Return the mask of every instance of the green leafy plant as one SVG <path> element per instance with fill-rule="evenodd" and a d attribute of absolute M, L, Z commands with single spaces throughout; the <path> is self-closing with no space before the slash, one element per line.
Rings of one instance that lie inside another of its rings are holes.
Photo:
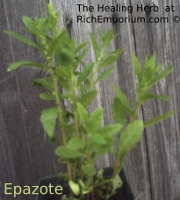
<path fill-rule="evenodd" d="M 75 40 L 70 37 L 66 28 L 58 28 L 58 23 L 59 15 L 54 10 L 53 4 L 48 4 L 48 17 L 36 18 L 33 20 L 25 16 L 22 18 L 26 28 L 25 30 L 37 38 L 36 42 L 16 33 L 9 31 L 5 32 L 32 47 L 36 48 L 45 59 L 45 63 L 38 63 L 26 61 L 21 61 L 15 62 L 8 67 L 8 71 L 14 70 L 21 66 L 25 66 L 38 68 L 46 72 L 46 77 L 33 80 L 33 86 L 42 86 L 48 91 L 40 94 L 40 98 L 47 101 L 55 102 L 54 107 L 43 110 L 41 114 L 40 120 L 46 133 L 50 141 L 59 141 L 59 145 L 54 152 L 59 158 L 59 162 L 67 164 L 67 174 L 59 174 L 59 176 L 69 183 L 71 192 L 69 197 L 64 197 L 64 199 L 89 199 L 93 200 L 104 199 L 109 199 L 122 184 L 119 173 L 122 170 L 125 157 L 129 152 L 140 140 L 144 128 L 156 123 L 176 113 L 176 111 L 172 111 L 152 119 L 146 122 L 137 119 L 137 115 L 142 105 L 150 99 L 159 99 L 169 101 L 169 97 L 165 95 L 155 95 L 151 93 L 151 88 L 158 82 L 172 72 L 173 68 L 169 67 L 163 70 L 163 65 L 156 66 L 156 54 L 149 58 L 145 58 L 144 67 L 140 64 L 137 57 L 132 54 L 132 62 L 137 80 L 136 97 L 133 108 L 131 107 L 126 96 L 117 85 L 113 85 L 116 95 L 113 102 L 112 109 L 114 123 L 102 126 L 103 114 L 103 108 L 97 108 L 91 113 L 88 112 L 88 107 L 94 99 L 98 92 L 94 87 L 98 82 L 104 79 L 112 73 L 115 67 L 111 66 L 121 55 L 123 51 L 119 50 L 108 52 L 107 49 L 111 42 L 115 37 L 112 29 L 105 33 L 100 30 L 98 30 L 100 41 L 97 40 L 94 34 L 90 33 L 91 46 L 95 54 L 95 60 L 88 64 L 83 63 L 83 58 L 88 50 L 87 41 L 77 45 Z M 109 180 L 103 177 L 103 168 L 98 170 L 94 168 L 95 162 L 97 157 L 110 152 L 114 155 L 115 159 L 112 176 Z M 62 100 L 68 102 L 70 106 L 68 109 L 63 107 Z M 118 138 L 118 145 L 117 149 L 114 144 L 114 135 Z M 82 71 L 78 70 L 81 65 Z M 60 131 L 56 130 L 56 126 Z"/>

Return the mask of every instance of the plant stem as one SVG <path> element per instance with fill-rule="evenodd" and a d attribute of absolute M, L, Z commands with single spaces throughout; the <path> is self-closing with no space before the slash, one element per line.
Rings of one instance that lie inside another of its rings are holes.
<path fill-rule="evenodd" d="M 77 107 L 76 92 L 77 88 L 75 87 L 77 87 L 77 83 L 75 77 L 73 73 L 73 71 L 71 71 L 71 75 L 72 79 L 70 83 L 69 84 L 71 99 L 72 102 L 70 102 L 72 106 L 72 109 L 74 116 L 75 132 L 77 137 L 79 136 L 78 125 L 79 125 L 78 120 L 77 111 Z"/>
<path fill-rule="evenodd" d="M 141 106 L 141 100 L 136 107 L 134 111 L 134 114 L 131 116 L 130 117 L 129 123 L 131 124 L 133 122 L 138 111 L 140 106 Z"/>
<path fill-rule="evenodd" d="M 56 77 L 52 74 L 52 77 L 54 86 L 55 94 L 56 104 L 58 108 L 58 113 L 59 123 L 61 124 L 63 122 L 62 111 L 61 105 L 58 93 L 58 88 L 57 81 Z M 63 144 L 64 145 L 66 145 L 67 144 L 66 139 L 64 127 L 61 127 L 62 134 Z"/>
<path fill-rule="evenodd" d="M 109 179 L 106 180 L 94 186 L 94 188 L 98 187 L 105 184 L 106 183 L 108 183 L 112 181 L 112 178 L 111 180 Z"/>
<path fill-rule="evenodd" d="M 70 84 L 69 84 L 71 92 L 71 98 L 72 102 L 71 103 L 72 107 L 72 111 L 74 115 L 74 121 L 75 129 L 75 133 L 76 137 L 79 137 L 79 133 L 82 139 L 84 139 L 83 134 L 80 134 L 79 131 L 79 122 L 77 110 L 77 101 L 76 97 L 77 83 L 74 75 L 72 71 L 72 80 Z M 80 160 L 78 162 L 78 167 L 80 171 L 80 175 L 79 173 L 81 179 L 83 180 L 84 174 L 83 176 L 83 172 L 81 168 L 82 164 L 82 161 L 80 157 Z"/>
<path fill-rule="evenodd" d="M 55 92 L 56 104 L 58 108 L 58 113 L 59 123 L 61 124 L 63 122 L 62 111 L 61 105 L 58 93 L 58 89 L 57 78 L 53 75 L 55 74 L 51 73 L 52 81 L 53 79 L 54 88 Z M 64 147 L 65 146 L 67 145 L 65 133 L 65 131 L 64 127 L 61 127 L 62 137 Z M 71 164 L 67 163 L 67 168 L 68 176 L 69 180 L 72 180 L 72 177 L 70 165 Z"/>
<path fill-rule="evenodd" d="M 94 200 L 94 180 L 92 175 L 91 180 L 91 184 L 93 188 L 91 195 L 91 199 Z"/>
<path fill-rule="evenodd" d="M 113 177 L 114 179 L 116 175 L 118 170 L 118 165 L 120 161 L 119 158 L 119 156 L 117 156 L 115 162 L 113 169 L 112 179 Z"/>
<path fill-rule="evenodd" d="M 99 58 L 98 59 L 95 64 L 93 71 L 93 74 L 90 83 L 91 81 L 90 90 L 93 89 L 93 88 L 95 85 L 94 81 L 95 83 L 95 78 L 97 78 L 96 75 L 97 74 L 99 65 L 103 57 L 104 49 L 100 54 Z"/>
<path fill-rule="evenodd" d="M 135 121 L 135 117 L 142 103 L 142 101 L 140 100 L 137 105 L 132 116 L 130 116 L 129 124 L 130 122 L 130 124 L 133 123 L 134 119 Z M 112 178 L 115 178 L 116 175 L 118 170 L 118 165 L 120 161 L 119 158 L 119 152 L 116 158 L 113 170 Z M 143 91 L 142 95 L 142 97 L 144 93 Z"/>
<path fill-rule="evenodd" d="M 115 178 L 116 174 L 117 174 L 119 162 L 120 162 L 119 157 L 119 152 L 118 155 L 116 157 L 115 163 L 114 164 L 112 178 Z M 131 124 L 131 122 L 132 124 L 135 118 L 135 116 L 141 104 L 139 103 L 135 109 L 134 114 L 131 116 L 130 117 L 129 123 Z"/>

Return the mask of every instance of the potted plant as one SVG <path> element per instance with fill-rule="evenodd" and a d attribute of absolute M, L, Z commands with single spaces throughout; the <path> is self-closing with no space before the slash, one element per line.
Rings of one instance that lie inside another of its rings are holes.
<path fill-rule="evenodd" d="M 19 61 L 15 62 L 8 67 L 8 71 L 14 70 L 21 66 L 26 66 L 38 68 L 46 72 L 46 75 L 42 78 L 33 80 L 34 86 L 42 86 L 48 91 L 40 94 L 40 99 L 56 102 L 53 107 L 43 110 L 41 114 L 40 120 L 47 135 L 50 141 L 58 141 L 60 145 L 56 148 L 55 153 L 58 157 L 59 162 L 65 164 L 67 168 L 67 174 L 59 173 L 57 177 L 50 180 L 56 185 L 60 177 L 63 189 L 66 194 L 60 195 L 59 193 L 58 199 L 69 200 L 95 200 L 114 199 L 113 195 L 122 187 L 122 176 L 118 176 L 122 170 L 126 154 L 140 141 L 143 130 L 147 127 L 173 115 L 177 111 L 171 111 L 165 114 L 152 119 L 146 123 L 137 119 L 140 106 L 150 99 L 159 99 L 169 101 L 169 97 L 165 95 L 155 95 L 151 93 L 151 88 L 158 82 L 172 72 L 173 68 L 170 66 L 163 70 L 161 65 L 156 66 L 156 54 L 153 54 L 151 58 L 145 57 L 144 67 L 142 67 L 136 56 L 132 54 L 132 62 L 137 80 L 136 97 L 133 108 L 131 107 L 125 94 L 114 84 L 115 95 L 112 107 L 113 119 L 114 123 L 102 125 L 103 115 L 103 108 L 98 108 L 89 114 L 88 110 L 89 106 L 96 96 L 98 92 L 95 88 L 96 84 L 111 74 L 115 67 L 110 66 L 122 55 L 122 50 L 116 50 L 107 52 L 107 48 L 115 36 L 112 29 L 105 33 L 98 29 L 100 42 L 98 42 L 94 34 L 90 33 L 91 46 L 95 54 L 95 60 L 88 64 L 83 63 L 83 59 L 88 49 L 86 41 L 76 46 L 76 41 L 70 37 L 66 28 L 58 28 L 59 15 L 54 10 L 53 3 L 48 5 L 48 17 L 36 18 L 33 20 L 25 16 L 22 18 L 26 28 L 25 30 L 37 38 L 36 42 L 16 33 L 9 31 L 5 32 L 23 42 L 37 49 L 45 59 L 45 63 L 38 63 L 26 61 Z M 111 152 L 115 159 L 114 165 L 109 168 L 94 169 L 96 157 Z M 69 108 L 63 107 L 62 101 L 67 101 Z M 45 196 L 42 189 L 39 199 Z M 114 137 L 116 137 L 117 145 L 114 145 Z M 43 180 L 42 185 L 50 184 Z M 83 70 L 78 70 L 80 65 Z"/>

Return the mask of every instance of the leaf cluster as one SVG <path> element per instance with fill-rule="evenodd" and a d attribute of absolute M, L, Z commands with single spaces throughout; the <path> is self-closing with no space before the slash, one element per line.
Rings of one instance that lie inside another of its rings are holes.
<path fill-rule="evenodd" d="M 152 86 L 168 75 L 172 71 L 173 67 L 168 67 L 162 71 L 162 65 L 156 67 L 156 57 L 155 53 L 150 59 L 145 58 L 144 69 L 135 55 L 132 55 L 132 62 L 137 80 L 136 98 L 133 109 L 130 105 L 127 97 L 118 86 L 114 85 L 116 95 L 113 102 L 112 108 L 114 124 L 102 125 L 103 117 L 103 109 L 99 108 L 95 109 L 92 113 L 88 113 L 88 106 L 92 103 L 98 92 L 95 88 L 96 84 L 110 75 L 115 68 L 112 64 L 121 56 L 123 50 L 108 51 L 108 47 L 115 37 L 112 29 L 104 33 L 98 29 L 99 41 L 93 33 L 90 33 L 91 46 L 95 55 L 95 60 L 87 64 L 84 63 L 84 58 L 89 48 L 86 41 L 77 45 L 75 40 L 71 38 L 65 28 L 58 28 L 59 14 L 54 10 L 53 3 L 48 5 L 48 17 L 35 18 L 34 20 L 24 16 L 23 21 L 27 32 L 33 35 L 38 39 L 35 42 L 19 34 L 9 31 L 5 32 L 26 44 L 35 48 L 45 57 L 45 63 L 38 63 L 26 61 L 18 61 L 13 63 L 8 67 L 8 71 L 14 70 L 21 66 L 25 66 L 37 68 L 46 71 L 48 75 L 42 78 L 33 80 L 33 86 L 43 86 L 47 91 L 39 95 L 41 99 L 47 101 L 52 101 L 56 104 L 53 107 L 43 110 L 41 114 L 40 120 L 47 135 L 51 141 L 59 141 L 59 145 L 54 152 L 59 158 L 59 162 L 67 164 L 67 174 L 60 174 L 61 178 L 69 182 L 69 186 L 72 192 L 70 197 L 64 197 L 64 199 L 99 199 L 103 198 L 108 199 L 111 195 L 115 193 L 117 188 L 121 187 L 122 183 L 118 175 L 123 166 L 125 157 L 130 150 L 140 141 L 141 135 L 145 127 L 158 122 L 174 114 L 177 111 L 172 111 L 161 116 L 154 118 L 147 122 L 137 119 L 137 114 L 139 109 L 143 103 L 150 99 L 160 99 L 169 101 L 169 97 L 164 95 L 155 95 L 150 93 Z M 111 178 L 107 180 L 103 178 L 103 169 L 95 170 L 94 166 L 97 157 L 110 152 L 115 156 L 115 161 Z M 69 103 L 70 108 L 64 108 L 62 104 L 62 100 Z M 118 143 L 118 149 L 114 145 L 114 137 L 116 136 Z M 79 66 L 83 68 L 79 72 Z M 108 186 L 109 190 L 105 190 Z"/>

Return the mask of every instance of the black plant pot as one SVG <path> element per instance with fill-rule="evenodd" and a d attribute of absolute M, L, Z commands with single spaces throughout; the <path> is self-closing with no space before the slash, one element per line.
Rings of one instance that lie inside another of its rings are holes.
<path fill-rule="evenodd" d="M 45 186 L 49 186 L 49 184 L 53 185 L 54 187 L 58 186 L 62 186 L 63 190 L 61 195 L 53 194 L 43 194 L 45 195 L 39 194 L 36 199 L 37 200 L 60 200 L 62 195 L 64 194 L 68 194 L 69 193 L 69 189 L 68 184 L 64 182 L 59 180 L 57 177 L 58 176 L 50 176 L 52 177 L 47 177 L 40 180 L 39 183 L 39 187 Z M 124 171 L 123 170 L 120 172 L 120 176 L 123 182 L 123 186 L 117 190 L 117 194 L 110 198 L 110 200 L 134 200 L 134 196 L 132 192 L 126 179 Z M 112 173 L 112 168 L 108 167 L 109 168 L 104 168 L 104 178 L 108 179 L 109 178 L 111 177 Z M 52 193 L 56 193 L 53 191 L 52 189 Z"/>

